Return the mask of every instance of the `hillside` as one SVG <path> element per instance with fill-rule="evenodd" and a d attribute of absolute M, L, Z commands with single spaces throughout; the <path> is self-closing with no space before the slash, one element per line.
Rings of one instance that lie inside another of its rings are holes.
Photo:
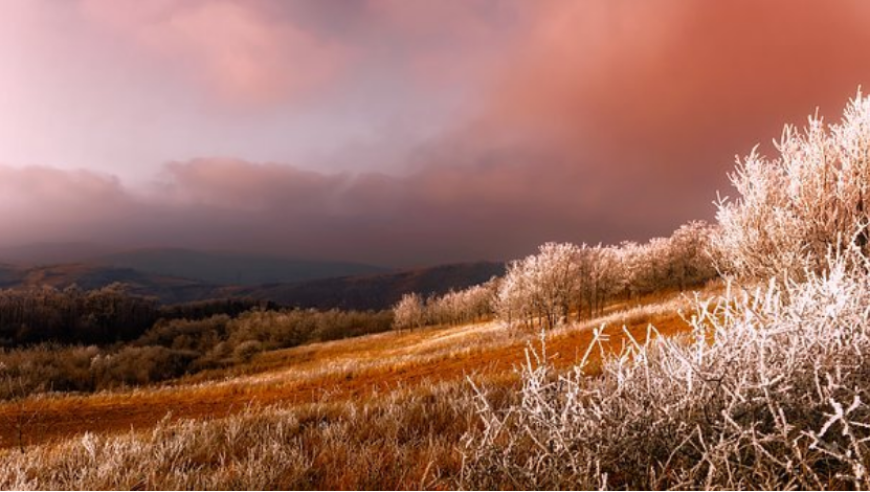
<path fill-rule="evenodd" d="M 251 286 L 270 283 L 294 283 L 317 279 L 389 272 L 388 268 L 351 262 L 306 260 L 264 255 L 176 248 L 148 248 L 126 249 L 101 244 L 83 243 L 37 243 L 28 245 L 0 247 L 0 262 L 21 267 L 35 267 L 53 265 L 82 264 L 119 269 L 132 269 L 150 275 L 184 278 L 206 284 Z"/>
<path fill-rule="evenodd" d="M 284 408 L 303 408 L 311 404 L 377 403 L 393 391 L 424 392 L 434 383 L 464 387 L 466 375 L 473 374 L 478 383 L 502 384 L 516 380 L 515 368 L 523 361 L 525 348 L 539 339 L 533 332 L 516 332 L 498 321 L 452 327 L 435 327 L 411 331 L 397 331 L 262 353 L 245 366 L 234 369 L 235 377 L 228 378 L 222 373 L 207 373 L 179 380 L 168 386 L 94 394 L 90 396 L 70 395 L 28 400 L 22 404 L 0 404 L 0 421 L 11 421 L 20 413 L 35 416 L 26 437 L 27 444 L 38 444 L 89 432 L 103 435 L 131 431 L 146 431 L 159 423 L 184 419 L 212 419 L 247 413 L 250 406 L 280 405 Z M 577 364 L 593 340 L 592 328 L 607 323 L 612 338 L 605 346 L 607 351 L 616 350 L 626 341 L 621 325 L 626 324 L 633 337 L 642 342 L 647 335 L 648 323 L 655 322 L 661 335 L 684 332 L 690 327 L 675 313 L 686 301 L 673 296 L 645 306 L 624 310 L 616 306 L 609 315 L 549 333 L 546 351 L 559 367 L 566 368 Z M 0 447 L 15 446 L 14 426 L 0 427 Z"/>
<path fill-rule="evenodd" d="M 12 265 L 0 263 L 0 288 L 18 284 L 20 279 L 20 269 Z"/>

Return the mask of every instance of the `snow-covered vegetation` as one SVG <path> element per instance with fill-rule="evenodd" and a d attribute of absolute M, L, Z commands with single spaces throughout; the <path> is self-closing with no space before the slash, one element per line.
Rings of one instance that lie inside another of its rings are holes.
<path fill-rule="evenodd" d="M 739 161 L 731 179 L 740 196 L 734 201 L 722 200 L 718 214 L 720 229 L 714 242 L 722 253 L 722 269 L 741 276 L 762 279 L 774 276 L 801 278 L 805 271 L 818 272 L 826 266 L 824 260 L 829 249 L 855 245 L 866 255 L 870 246 L 870 161 L 870 99 L 859 94 L 849 104 L 840 123 L 827 126 L 819 116 L 810 117 L 807 126 L 801 131 L 792 126 L 786 126 L 780 141 L 775 143 L 780 155 L 775 159 L 767 159 L 754 150 L 748 157 Z"/>
<path fill-rule="evenodd" d="M 540 247 L 539 253 L 511 263 L 498 292 L 495 309 L 501 319 L 509 324 L 522 324 L 528 327 L 541 326 L 551 328 L 570 319 L 573 312 L 578 319 L 602 314 L 604 306 L 617 299 L 630 300 L 640 295 L 668 289 L 684 289 L 688 286 L 697 286 L 714 277 L 716 273 L 713 267 L 710 239 L 713 229 L 704 222 L 696 221 L 682 226 L 668 238 L 655 238 L 644 244 L 626 242 L 618 246 L 595 246 L 548 243 Z"/>
<path fill-rule="evenodd" d="M 566 375 L 555 372 L 544 348 L 531 352 L 522 374 L 521 402 L 495 411 L 481 393 L 478 408 L 485 429 L 470 435 L 466 471 L 472 488 L 492 488 L 509 482 L 522 489 L 676 488 L 777 489 L 869 488 L 870 480 L 866 467 L 870 464 L 870 365 L 866 359 L 870 353 L 870 279 L 863 271 L 847 268 L 847 262 L 838 258 L 824 277 L 809 273 L 806 283 L 772 284 L 749 291 L 733 288 L 714 301 L 698 299 L 691 317 L 692 334 L 684 338 L 650 337 L 646 343 L 628 344 L 619 356 L 605 361 L 600 377 L 585 377 L 582 364 Z"/>
<path fill-rule="evenodd" d="M 428 325 L 453 325 L 478 321 L 491 317 L 493 313 L 495 296 L 502 279 L 494 278 L 484 284 L 476 285 L 463 290 L 452 290 L 442 296 L 431 296 L 426 299 L 415 293 L 405 294 L 393 309 L 395 327 L 399 329 L 418 328 Z"/>

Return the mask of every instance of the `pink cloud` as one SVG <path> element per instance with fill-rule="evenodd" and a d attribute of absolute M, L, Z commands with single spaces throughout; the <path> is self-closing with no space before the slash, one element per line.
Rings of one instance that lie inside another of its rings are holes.
<path fill-rule="evenodd" d="M 209 93 L 228 103 L 263 106 L 286 101 L 305 101 L 331 95 L 330 90 L 352 89 L 362 78 L 384 76 L 373 72 L 384 69 L 392 81 L 409 83 L 422 90 L 445 90 L 474 85 L 491 66 L 490 59 L 500 53 L 515 24 L 521 24 L 516 3 L 509 1 L 479 0 L 435 2 L 409 2 L 397 0 L 361 0 L 357 2 L 284 2 L 276 0 L 159 0 L 142 2 L 135 0 L 80 0 L 80 13 L 86 21 L 112 35 L 116 39 L 168 64 L 184 78 L 195 81 Z"/>
<path fill-rule="evenodd" d="M 573 205 L 613 215 L 615 207 L 627 226 L 633 213 L 663 233 L 683 219 L 710 217 L 716 190 L 731 192 L 725 175 L 733 166 L 733 155 L 746 153 L 757 143 L 767 144 L 787 122 L 800 124 L 817 106 L 834 118 L 858 86 L 870 84 L 870 59 L 860 47 L 870 45 L 866 2 L 844 2 L 833 8 L 802 0 L 786 2 L 698 2 L 675 0 L 642 3 L 624 0 L 593 2 L 539 2 L 529 12 L 529 28 L 516 36 L 506 62 L 496 68 L 479 104 L 478 118 L 445 142 L 432 145 L 459 149 L 451 161 L 505 160 L 504 174 L 530 167 L 572 181 Z"/>
<path fill-rule="evenodd" d="M 40 166 L 15 167 L 0 164 L 0 234 L 5 245 L 38 240 L 50 237 L 55 240 L 78 235 L 84 240 L 91 234 L 109 234 L 113 226 L 124 222 L 135 208 L 135 199 L 114 177 L 83 170 L 70 171 Z"/>
<path fill-rule="evenodd" d="M 315 209 L 322 214 L 331 210 L 330 200 L 347 181 L 347 176 L 342 174 L 324 174 L 299 169 L 291 166 L 272 163 L 257 164 L 237 159 L 217 158 L 201 158 L 183 162 L 168 163 L 164 168 L 165 190 L 169 190 L 177 203 L 213 207 L 232 210 L 261 211 L 279 207 L 285 203 L 292 203 L 296 206 L 304 205 L 306 209 Z"/>
<path fill-rule="evenodd" d="M 80 204 L 95 205 L 89 200 L 96 199 L 107 201 L 115 201 L 124 198 L 125 193 L 116 177 L 100 174 L 85 170 L 67 171 L 49 167 L 40 166 L 14 167 L 0 164 L 0 188 L 3 200 L 25 200 L 56 205 L 71 205 Z"/>
<path fill-rule="evenodd" d="M 216 96 L 231 103 L 268 103 L 305 97 L 330 85 L 343 73 L 349 52 L 347 48 L 316 35 L 286 18 L 276 19 L 257 7 L 257 3 L 232 0 L 160 0 L 153 2 L 140 2 L 133 0 L 83 0 L 82 11 L 86 18 L 98 25 L 112 30 L 119 38 L 172 63 L 177 69 L 201 83 Z"/>
<path fill-rule="evenodd" d="M 86 0 L 84 15 L 134 48 L 176 68 L 223 101 L 288 108 L 277 103 L 317 92 L 325 106 L 334 101 L 321 88 L 357 88 L 366 104 L 359 104 L 362 122 L 385 101 L 416 117 L 417 97 L 440 101 L 450 88 L 468 92 L 468 102 L 442 126 L 445 130 L 409 152 L 404 174 L 378 174 L 365 169 L 354 175 L 239 159 L 179 157 L 165 167 L 153 189 L 130 189 L 105 176 L 40 169 L 0 173 L 21 214 L 0 215 L 0 235 L 10 238 L 9 220 L 62 226 L 28 228 L 30 236 L 82 230 L 95 237 L 180 245 L 264 249 L 290 254 L 404 264 L 481 258 L 509 258 L 530 252 L 543 240 L 616 241 L 666 233 L 685 220 L 711 217 L 716 189 L 728 192 L 726 173 L 733 165 L 732 156 L 779 135 L 783 122 L 799 122 L 817 106 L 834 117 L 859 85 L 870 86 L 870 34 L 866 3 L 843 1 L 837 8 L 803 0 L 704 2 L 686 0 L 550 2 L 411 2 L 384 0 L 358 2 L 180 1 L 133 2 Z M 400 132 L 371 129 L 388 150 L 399 148 Z M 368 94 L 367 72 L 397 94 Z M 360 155 L 338 143 L 335 155 L 352 164 Z M 431 123 L 406 117 L 408 130 Z M 506 18 L 491 18 L 501 7 L 512 11 Z"/>

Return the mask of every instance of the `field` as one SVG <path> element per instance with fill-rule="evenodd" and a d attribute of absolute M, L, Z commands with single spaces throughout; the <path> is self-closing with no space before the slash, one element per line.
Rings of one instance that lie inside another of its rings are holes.
<path fill-rule="evenodd" d="M 525 361 L 527 347 L 540 345 L 540 334 L 507 327 L 501 322 L 493 321 L 479 324 L 397 331 L 262 353 L 246 365 L 235 368 L 233 374 L 205 373 L 157 386 L 87 395 L 43 395 L 0 405 L 0 421 L 4 422 L 0 436 L 6 459 L 19 464 L 33 459 L 42 466 L 61 455 L 68 459 L 94 438 L 110 442 L 150 440 L 177 431 L 202 432 L 239 423 L 304 421 L 325 414 L 339 420 L 354 416 L 343 433 L 375 433 L 365 438 L 341 438 L 343 452 L 323 458 L 326 437 L 310 435 L 294 445 L 315 458 L 304 473 L 263 485 L 295 487 L 457 487 L 462 458 L 462 437 L 477 424 L 472 408 L 472 383 L 510 401 L 519 383 L 518 367 Z M 645 340 L 651 322 L 662 335 L 681 333 L 690 328 L 677 312 L 686 302 L 686 297 L 676 294 L 649 300 L 645 306 L 628 308 L 614 304 L 604 317 L 562 327 L 547 333 L 546 353 L 556 367 L 567 369 L 576 365 L 588 350 L 594 329 L 604 325 L 609 339 L 589 355 L 593 361 L 626 344 L 624 327 L 639 341 Z M 98 487 L 224 487 L 219 484 L 183 481 L 175 469 L 172 480 L 166 475 L 141 483 L 117 473 L 109 482 L 89 482 L 55 478 L 39 485 Z M 381 463 L 392 471 L 375 472 L 381 467 L 368 464 L 338 477 L 327 472 L 342 455 L 379 461 L 385 445 L 378 437 L 398 432 L 413 433 L 412 445 L 395 443 L 390 448 L 394 458 Z M 209 454 L 231 453 L 226 444 L 209 446 Z M 205 461 L 205 465 L 227 472 L 226 463 Z M 258 482 L 236 482 L 239 487 L 257 486 Z M 189 480 L 205 480 L 209 474 L 199 474 Z M 20 480 L 3 486 L 29 486 Z M 295 432 L 305 434 L 304 425 Z"/>

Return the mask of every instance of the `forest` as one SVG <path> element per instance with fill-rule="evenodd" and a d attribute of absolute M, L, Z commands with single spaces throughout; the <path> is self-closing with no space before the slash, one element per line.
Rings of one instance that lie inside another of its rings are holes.
<path fill-rule="evenodd" d="M 162 306 L 153 299 L 125 293 L 123 285 L 111 286 L 86 292 L 74 287 L 60 291 L 53 289 L 0 290 L 0 331 L 3 335 L 0 351 L 0 398 L 12 399 L 43 392 L 91 392 L 114 388 L 140 386 L 209 371 L 216 377 L 236 364 L 246 362 L 260 352 L 296 346 L 316 341 L 327 341 L 389 330 L 392 326 L 392 312 L 282 309 L 271 303 L 246 299 L 223 299 Z"/>

